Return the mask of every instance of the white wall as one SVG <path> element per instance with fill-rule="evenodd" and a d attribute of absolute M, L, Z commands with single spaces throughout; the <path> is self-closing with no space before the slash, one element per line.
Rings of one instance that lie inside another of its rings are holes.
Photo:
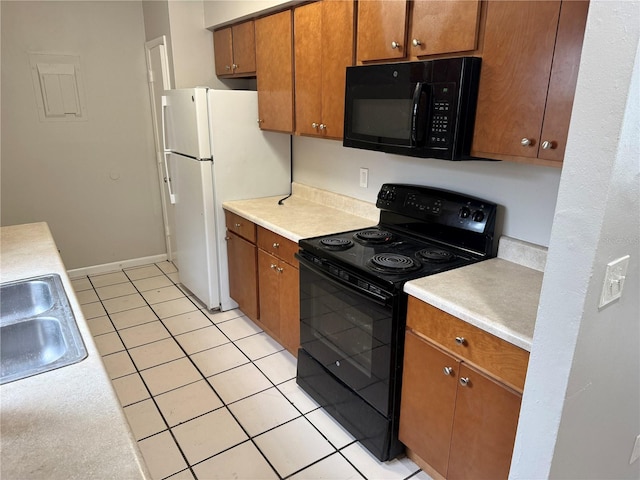
<path fill-rule="evenodd" d="M 571 125 L 542 291 L 511 473 L 512 478 L 613 479 L 640 479 L 640 461 L 628 464 L 636 437 L 640 432 L 640 263 L 640 43 L 640 2 L 591 0 L 589 15 Z M 598 308 L 607 263 L 628 254 L 632 255 L 622 298 L 603 308 Z"/>
<path fill-rule="evenodd" d="M 278 0 L 237 0 L 233 1 L 227 0 L 204 0 L 204 17 L 206 28 L 213 28 L 247 18 L 255 17 L 258 14 L 264 14 L 271 11 L 278 10 L 297 3 L 303 3 L 300 1 Z"/>
<path fill-rule="evenodd" d="M 492 201 L 504 207 L 500 210 L 504 219 L 503 234 L 540 245 L 548 245 L 561 170 L 555 168 L 524 165 L 507 162 L 469 161 L 456 162 L 391 155 L 364 150 L 342 147 L 341 142 L 305 137 L 294 137 L 294 181 L 314 186 L 374 203 L 380 187 L 383 183 L 392 182 L 419 184 L 458 191 Z M 359 188 L 359 167 L 369 168 L 369 188 Z"/>
<path fill-rule="evenodd" d="M 144 28 L 141 2 L 63 2 L 1 1 L 2 23 L 1 81 L 2 110 L 1 225 L 48 221 L 66 265 L 70 269 L 165 253 L 159 192 L 155 167 L 149 99 L 147 88 L 144 54 Z M 80 55 L 88 120 L 83 122 L 40 122 L 29 64 L 28 52 L 69 53 Z"/>

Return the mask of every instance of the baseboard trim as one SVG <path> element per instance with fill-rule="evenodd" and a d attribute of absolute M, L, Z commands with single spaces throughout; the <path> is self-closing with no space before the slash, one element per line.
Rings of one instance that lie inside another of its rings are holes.
<path fill-rule="evenodd" d="M 93 275 L 112 272 L 128 268 L 166 261 L 168 259 L 167 254 L 161 254 L 152 256 L 144 257 L 117 262 L 92 266 L 69 270 L 67 272 L 68 276 L 72 279 L 89 275 Z"/>

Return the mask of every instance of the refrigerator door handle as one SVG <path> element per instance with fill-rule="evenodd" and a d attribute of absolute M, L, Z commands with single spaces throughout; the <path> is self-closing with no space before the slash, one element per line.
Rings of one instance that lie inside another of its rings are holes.
<path fill-rule="evenodd" d="M 167 149 L 166 142 L 166 127 L 165 114 L 167 106 L 167 100 L 165 96 L 162 96 L 162 107 L 161 111 L 162 127 L 163 153 L 165 173 L 164 179 L 168 189 L 169 195 L 170 204 L 174 205 L 176 202 L 175 195 L 173 191 L 172 184 L 169 171 L 167 158 L 172 152 Z"/>

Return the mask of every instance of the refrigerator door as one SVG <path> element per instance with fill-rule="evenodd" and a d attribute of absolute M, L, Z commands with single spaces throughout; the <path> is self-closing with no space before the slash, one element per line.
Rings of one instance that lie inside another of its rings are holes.
<path fill-rule="evenodd" d="M 225 311 L 238 306 L 229 295 L 227 248 L 225 237 L 226 228 L 222 202 L 246 199 L 275 196 L 274 205 L 277 205 L 277 200 L 286 196 L 291 190 L 290 146 L 291 136 L 280 133 L 263 132 L 256 121 L 258 109 L 257 91 L 208 90 L 211 132 L 210 130 L 214 170 L 214 187 L 218 248 L 221 310 Z"/>
<path fill-rule="evenodd" d="M 163 112 L 165 141 L 164 146 L 165 151 L 182 154 L 197 159 L 211 159 L 207 103 L 207 88 L 194 88 L 188 89 L 167 90 L 163 94 Z"/>
<path fill-rule="evenodd" d="M 175 198 L 176 253 L 180 282 L 210 309 L 220 307 L 218 279 L 218 259 L 216 250 L 212 168 L 212 161 L 200 161 L 179 154 L 169 154 L 169 163 Z"/>

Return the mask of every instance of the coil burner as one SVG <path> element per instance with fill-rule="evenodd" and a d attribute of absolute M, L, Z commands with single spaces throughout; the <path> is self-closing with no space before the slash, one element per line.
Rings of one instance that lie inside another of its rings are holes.
<path fill-rule="evenodd" d="M 416 253 L 416 257 L 421 260 L 430 263 L 446 263 L 452 261 L 457 257 L 454 254 L 448 251 L 437 248 L 428 248 L 419 251 Z"/>
<path fill-rule="evenodd" d="M 418 269 L 422 266 L 418 261 L 406 256 L 392 253 L 381 253 L 373 256 L 367 263 L 368 267 L 374 270 L 385 273 L 404 273 L 413 271 Z"/>
<path fill-rule="evenodd" d="M 360 243 L 364 245 L 378 245 L 390 243 L 393 239 L 393 233 L 384 230 L 374 229 L 368 229 L 357 232 L 353 235 L 353 238 Z"/>
<path fill-rule="evenodd" d="M 325 238 L 320 241 L 321 246 L 327 250 L 338 251 L 346 250 L 350 248 L 355 244 L 351 240 L 344 238 Z"/>

